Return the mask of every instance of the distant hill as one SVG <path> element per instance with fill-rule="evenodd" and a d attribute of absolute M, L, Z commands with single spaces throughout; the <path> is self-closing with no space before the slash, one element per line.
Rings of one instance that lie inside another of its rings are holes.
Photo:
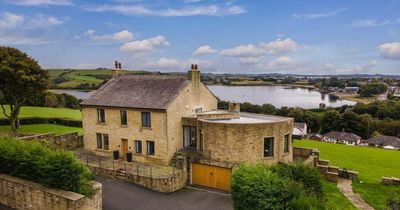
<path fill-rule="evenodd" d="M 112 75 L 112 69 L 48 69 L 51 81 L 52 81 L 52 89 L 96 89 L 107 80 L 111 79 Z M 140 70 L 122 70 L 124 74 L 152 74 L 152 72 Z"/>

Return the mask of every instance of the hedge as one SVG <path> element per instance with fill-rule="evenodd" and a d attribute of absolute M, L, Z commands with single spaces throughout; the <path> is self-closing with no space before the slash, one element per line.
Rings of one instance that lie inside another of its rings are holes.
<path fill-rule="evenodd" d="M 94 179 L 94 177 L 87 167 L 81 164 L 72 153 L 61 150 L 54 150 L 47 143 L 36 141 L 25 141 L 8 138 L 0 138 L 0 173 L 6 174 L 35 182 L 47 187 L 71 191 L 82 194 L 86 196 L 91 196 L 94 192 L 90 181 Z"/>
<path fill-rule="evenodd" d="M 21 125 L 40 124 L 58 124 L 73 127 L 82 127 L 82 121 L 78 120 L 74 120 L 62 118 L 44 118 L 34 117 L 31 117 L 27 118 L 20 118 L 19 120 Z M 8 119 L 0 119 L 0 125 L 9 125 L 10 123 Z"/>
<path fill-rule="evenodd" d="M 244 164 L 237 167 L 233 170 L 231 185 L 231 194 L 233 202 L 233 206 L 235 210 L 246 210 L 251 209 L 258 210 L 271 209 L 275 210 L 294 209 L 324 209 L 324 203 L 322 195 L 322 189 L 320 192 L 321 178 L 314 169 L 303 165 L 283 165 L 269 166 L 262 164 Z M 311 186 L 314 184 L 318 186 Z"/>

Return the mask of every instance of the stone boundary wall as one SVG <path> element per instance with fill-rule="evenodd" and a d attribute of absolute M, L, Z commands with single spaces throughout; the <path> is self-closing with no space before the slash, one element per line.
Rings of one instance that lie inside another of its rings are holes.
<path fill-rule="evenodd" d="M 400 185 L 400 178 L 394 177 L 382 177 L 382 181 L 381 182 L 382 184 L 391 185 Z"/>
<path fill-rule="evenodd" d="M 186 186 L 187 173 L 186 169 L 183 170 L 170 177 L 166 178 L 156 178 L 140 176 L 131 173 L 127 173 L 122 176 L 118 175 L 116 170 L 109 169 L 96 167 L 89 165 L 88 168 L 96 175 L 104 176 L 129 182 L 133 183 L 158 192 L 166 193 L 170 193 L 178 190 Z"/>
<path fill-rule="evenodd" d="M 47 188 L 39 184 L 33 182 L 10 176 L 2 174 L 0 174 L 0 204 L 16 209 L 27 210 L 34 210 L 38 209 L 43 210 L 81 210 L 85 209 L 98 210 L 102 210 L 102 187 L 100 183 L 92 182 L 95 190 L 95 195 L 90 198 L 87 198 L 83 195 L 68 191 Z"/>
<path fill-rule="evenodd" d="M 17 139 L 30 141 L 28 140 L 45 140 L 53 144 L 58 148 L 68 150 L 70 150 L 78 148 L 83 147 L 83 136 L 81 136 L 76 132 L 59 135 L 56 136 L 55 134 L 51 132 L 52 133 L 38 134 L 20 137 L 18 138 Z"/>

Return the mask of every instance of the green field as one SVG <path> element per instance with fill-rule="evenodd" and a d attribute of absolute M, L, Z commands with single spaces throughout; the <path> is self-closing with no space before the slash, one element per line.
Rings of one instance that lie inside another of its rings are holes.
<path fill-rule="evenodd" d="M 57 135 L 59 135 L 73 132 L 77 132 L 80 134 L 84 133 L 83 132 L 82 128 L 65 126 L 64 125 L 52 124 L 34 124 L 32 125 L 21 125 L 21 126 L 18 130 L 18 132 L 23 133 L 46 133 L 53 132 Z M 0 132 L 4 132 L 8 133 L 11 132 L 11 127 L 8 125 L 4 125 L 0 126 Z"/>
<path fill-rule="evenodd" d="M 330 210 L 357 210 L 357 208 L 342 194 L 336 186 L 336 184 L 332 182 L 324 181 L 323 184 L 323 189 L 325 196 L 325 209 Z"/>
<path fill-rule="evenodd" d="M 82 118 L 81 111 L 78 109 L 59 108 L 39 107 L 25 106 L 21 108 L 21 112 L 19 116 L 21 118 L 35 117 L 44 118 L 61 118 L 77 120 L 81 120 Z M 0 113 L 0 118 L 5 118 L 4 113 L 3 115 L 2 109 Z M 5 106 L 8 111 L 9 114 L 9 106 Z"/>
<path fill-rule="evenodd" d="M 54 81 L 58 77 L 62 76 L 68 80 L 57 84 L 56 83 L 54 88 L 74 89 L 78 86 L 86 83 L 90 85 L 90 86 L 94 85 L 98 85 L 106 79 L 110 79 L 112 76 L 112 69 L 49 69 L 50 80 Z M 129 71 L 123 70 L 124 74 L 138 74 L 149 73 L 144 71 Z"/>
<path fill-rule="evenodd" d="M 294 146 L 317 148 L 320 150 L 320 158 L 330 160 L 330 165 L 338 166 L 342 168 L 345 168 L 359 172 L 359 179 L 352 184 L 355 192 L 360 194 L 367 202 L 377 209 L 385 209 L 387 200 L 390 196 L 395 195 L 400 196 L 400 187 L 396 186 L 388 186 L 380 184 L 381 178 L 383 176 L 391 176 L 400 177 L 400 151 L 385 150 L 383 149 L 367 147 L 358 147 L 314 141 L 303 140 L 301 141 L 295 141 Z"/>

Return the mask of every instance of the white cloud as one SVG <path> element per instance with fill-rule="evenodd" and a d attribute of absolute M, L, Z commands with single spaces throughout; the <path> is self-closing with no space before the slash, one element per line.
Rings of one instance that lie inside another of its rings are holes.
<path fill-rule="evenodd" d="M 383 57 L 387 59 L 398 60 L 400 60 L 400 42 L 393 42 L 391 43 L 386 43 L 379 45 L 378 49 L 380 53 L 382 56 Z"/>
<path fill-rule="evenodd" d="M 234 57 L 259 57 L 263 55 L 264 53 L 264 51 L 260 48 L 254 45 L 250 44 L 248 45 L 241 45 L 233 48 L 227 49 L 222 50 L 220 53 L 221 56 Z"/>
<path fill-rule="evenodd" d="M 377 65 L 377 61 L 375 60 L 371 60 L 366 64 L 361 66 L 343 67 L 339 67 L 335 65 L 330 63 L 326 64 L 323 70 L 332 74 L 353 74 L 360 73 L 365 74 L 370 73 L 373 68 Z"/>
<path fill-rule="evenodd" d="M 24 22 L 25 18 L 21 15 L 16 14 L 7 12 L 6 12 L 1 15 L 0 23 L 0 27 L 1 29 L 12 28 L 16 27 L 20 25 Z"/>
<path fill-rule="evenodd" d="M 57 5 L 59 6 L 72 5 L 72 1 L 70 0 L 11 0 L 7 2 L 9 2 L 13 4 L 24 6 L 30 6 L 47 5 Z"/>
<path fill-rule="evenodd" d="M 122 31 L 111 34 L 101 35 L 95 35 L 95 30 L 91 29 L 89 29 L 83 34 L 88 37 L 92 40 L 92 41 L 102 43 L 110 43 L 108 42 L 114 43 L 130 41 L 134 39 L 133 33 L 127 30 L 122 30 Z"/>
<path fill-rule="evenodd" d="M 308 19 L 315 19 L 328 17 L 333 16 L 335 16 L 347 10 L 347 8 L 345 7 L 344 7 L 331 11 L 319 13 L 301 14 L 293 14 L 294 19 L 295 18 Z"/>
<path fill-rule="evenodd" d="M 144 52 L 153 50 L 155 46 L 166 46 L 170 45 L 170 44 L 164 36 L 159 35 L 159 36 L 154 37 L 147 39 L 140 40 L 128 42 L 123 44 L 120 49 L 123 51 L 132 52 Z"/>
<path fill-rule="evenodd" d="M 88 6 L 84 7 L 87 11 L 100 12 L 116 12 L 121 13 L 125 15 L 142 16 L 157 16 L 174 17 L 197 16 L 214 16 L 235 15 L 245 13 L 247 12 L 243 7 L 239 6 L 232 6 L 208 5 L 185 6 L 177 8 L 156 9 L 148 7 L 143 5 L 131 4 L 128 5 L 124 4 L 118 5 L 104 5 Z"/>
<path fill-rule="evenodd" d="M 201 46 L 192 54 L 196 55 L 200 55 L 211 54 L 216 52 L 216 50 L 212 48 L 208 45 L 203 45 L 205 46 Z"/>
<path fill-rule="evenodd" d="M 54 42 L 55 41 L 48 40 L 41 37 L 31 37 L 24 35 L 11 35 L 13 36 L 8 35 L 0 34 L 0 45 L 36 45 L 49 44 Z"/>
<path fill-rule="evenodd" d="M 365 19 L 367 20 L 362 20 L 354 21 L 351 25 L 351 26 L 356 27 L 373 27 L 382 26 L 386 25 L 393 24 L 391 21 L 387 20 L 379 22 L 377 20 L 371 19 Z"/>
<path fill-rule="evenodd" d="M 262 58 L 263 57 L 240 57 L 240 59 L 239 59 L 241 63 L 248 64 L 255 64 L 259 62 Z"/>
<path fill-rule="evenodd" d="M 268 66 L 271 68 L 275 68 L 284 66 L 288 65 L 293 64 L 293 62 L 291 58 L 287 56 L 282 56 L 280 57 L 279 57 L 269 62 L 268 61 Z"/>
<path fill-rule="evenodd" d="M 3 29 L 9 29 L 24 30 L 29 29 L 46 28 L 55 26 L 63 24 L 68 18 L 60 19 L 56 17 L 42 14 L 40 14 L 31 17 L 8 12 L 6 12 L 1 15 L 0 22 L 0 28 Z"/>
<path fill-rule="evenodd" d="M 296 42 L 289 38 L 283 40 L 279 39 L 276 40 L 268 43 L 263 43 L 265 42 L 260 43 L 261 46 L 269 52 L 269 53 L 274 54 L 289 52 L 295 51 L 299 49 L 300 47 Z"/>
<path fill-rule="evenodd" d="M 174 69 L 178 70 L 182 68 L 183 68 L 184 64 L 182 61 L 176 59 L 172 59 L 163 57 L 156 61 L 150 61 L 146 63 L 145 64 L 144 66 L 148 67 L 146 68 L 164 69 Z"/>

